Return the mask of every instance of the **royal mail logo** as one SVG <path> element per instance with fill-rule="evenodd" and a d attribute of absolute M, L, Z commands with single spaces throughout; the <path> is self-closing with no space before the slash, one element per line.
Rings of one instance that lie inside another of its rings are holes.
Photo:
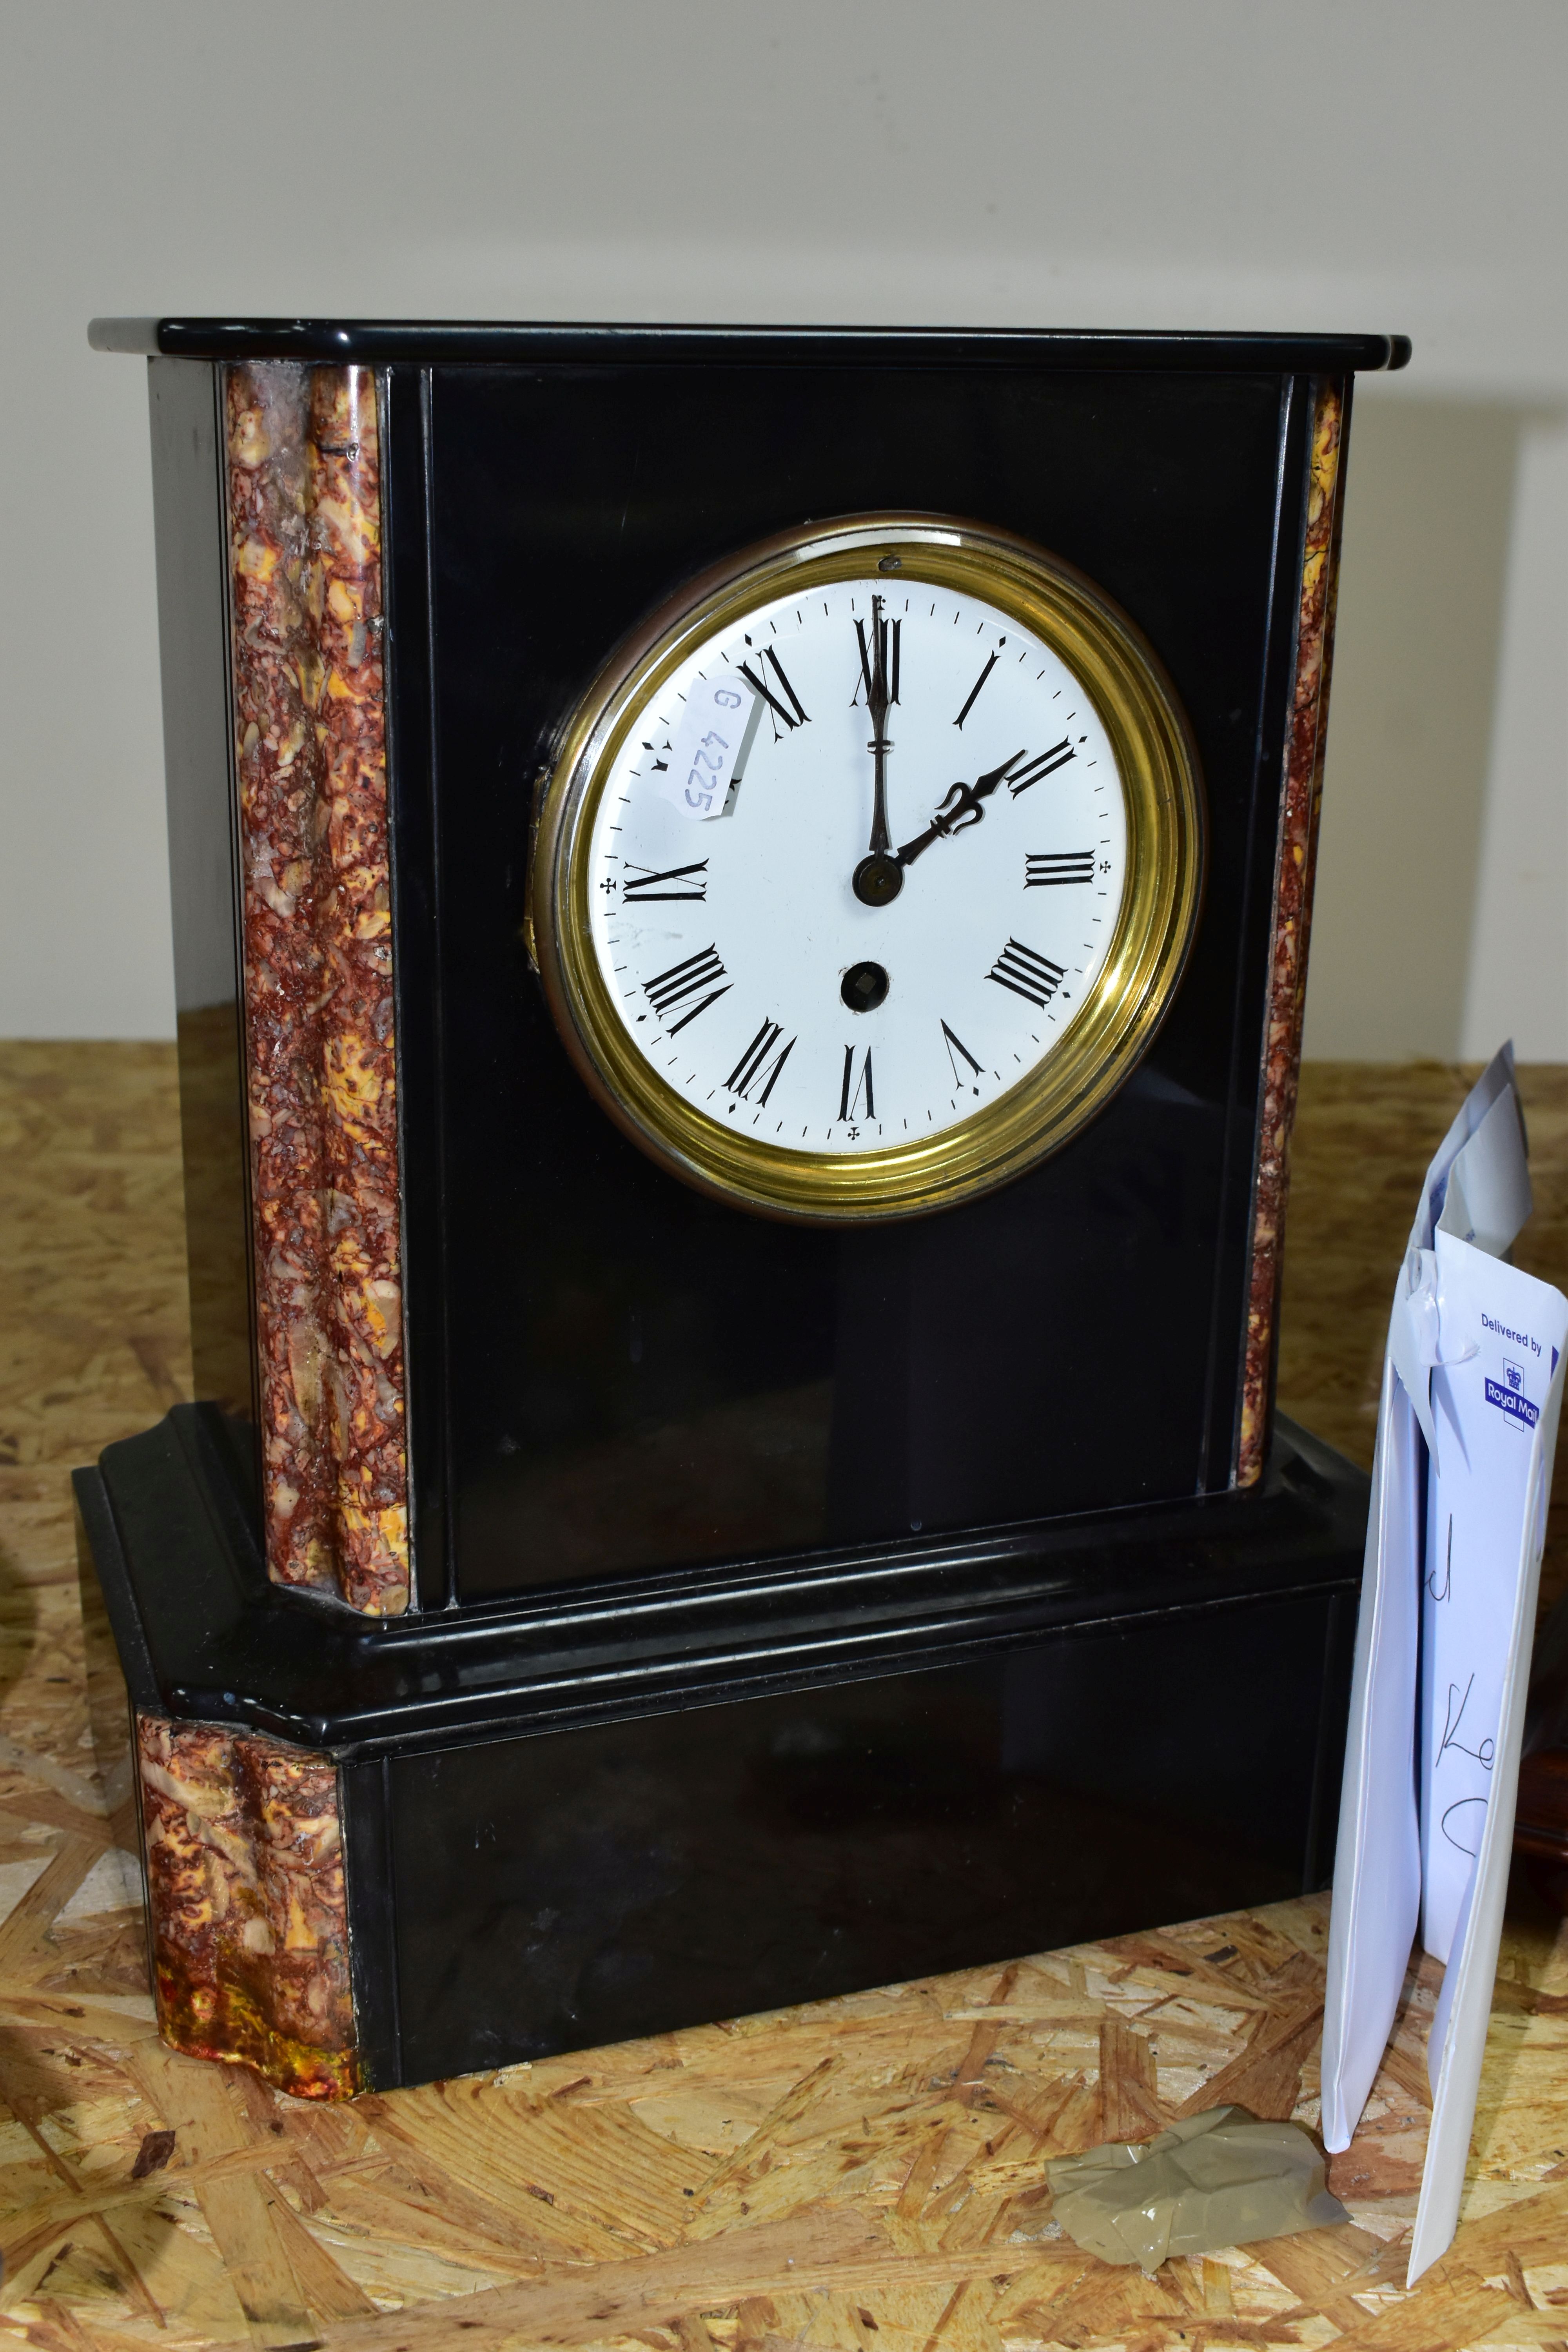
<path fill-rule="evenodd" d="M 1521 1367 L 1510 1361 L 1505 1361 L 1504 1370 L 1506 1380 L 1510 1389 L 1517 1392 L 1522 1392 L 1523 1374 Z"/>
<path fill-rule="evenodd" d="M 1531 1429 L 1539 1421 L 1539 1408 L 1519 1391 L 1517 1367 L 1505 1366 L 1511 1385 L 1505 1385 L 1488 1377 L 1485 1382 L 1486 1400 L 1491 1404 Z"/>

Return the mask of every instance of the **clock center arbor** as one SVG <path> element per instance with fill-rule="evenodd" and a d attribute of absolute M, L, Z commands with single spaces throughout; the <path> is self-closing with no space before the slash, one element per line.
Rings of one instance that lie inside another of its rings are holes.
<path fill-rule="evenodd" d="M 337 2096 L 809 1999 L 1300 1891 L 1328 1875 L 1366 1508 L 1365 1480 L 1271 1410 L 1287 1150 L 1294 1104 L 1352 373 L 1405 362 L 1401 339 L 481 326 L 173 320 L 97 322 L 96 344 L 148 357 L 196 1401 L 78 1475 L 101 1736 L 132 1753 L 122 1833 L 142 1843 L 162 2030 L 305 2095 Z"/>

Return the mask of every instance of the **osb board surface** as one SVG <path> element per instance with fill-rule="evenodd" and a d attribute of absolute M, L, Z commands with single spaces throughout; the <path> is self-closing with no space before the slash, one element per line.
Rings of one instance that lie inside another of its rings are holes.
<path fill-rule="evenodd" d="M 7 1306 L 0 1378 L 0 2329 L 50 2352 L 228 2342 L 380 2351 L 512 2344 L 774 2352 L 795 2344 L 895 2352 L 1043 2346 L 1349 2346 L 1361 2352 L 1568 2342 L 1568 1933 L 1522 1907 L 1510 1919 L 1460 2239 L 1412 2296 L 1398 2288 L 1427 2116 L 1423 2047 L 1436 1971 L 1416 1978 L 1361 2134 L 1333 2174 L 1350 2224 L 1214 2258 L 1169 2262 L 1152 2282 L 1082 2257 L 1052 2222 L 1043 2159 L 1224 2098 L 1313 2123 L 1326 1906 L 1321 1899 L 1146 1936 L 329 2109 L 290 2104 L 242 2073 L 175 2057 L 154 2036 L 130 1887 L 108 1846 L 87 1737 L 64 1472 L 163 1411 L 182 1380 L 180 1213 L 171 1056 L 148 1047 L 0 1046 L 0 1278 Z M 1383 1318 L 1415 1181 L 1463 1081 L 1454 1072 L 1308 1069 L 1292 1192 L 1280 1393 L 1302 1419 L 1365 1458 Z M 1526 1261 L 1563 1278 L 1568 1073 L 1527 1073 L 1541 1203 Z"/>

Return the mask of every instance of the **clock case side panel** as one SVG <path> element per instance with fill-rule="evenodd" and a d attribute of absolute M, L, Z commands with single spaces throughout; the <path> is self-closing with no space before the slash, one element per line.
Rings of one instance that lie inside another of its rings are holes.
<path fill-rule="evenodd" d="M 259 1422 L 248 1156 L 246 1143 L 243 999 L 222 413 L 222 367 L 205 361 L 153 358 L 148 363 L 157 596 L 192 1354 L 195 1395 L 257 1426 Z"/>
<path fill-rule="evenodd" d="M 1348 432 L 1350 382 L 1294 375 L 1282 383 L 1277 529 L 1234 1006 L 1231 1094 L 1224 1179 L 1223 1239 L 1214 1292 L 1203 1492 L 1254 1484 L 1268 1453 L 1283 1238 L 1283 1192 L 1277 1181 L 1280 1153 L 1287 1150 L 1299 1061 L 1305 929 L 1294 920 L 1303 909 L 1310 919 L 1317 788 L 1303 823 L 1303 797 L 1291 782 L 1300 766 L 1304 672 L 1311 671 L 1315 715 L 1318 634 L 1303 647 L 1303 620 L 1321 565 L 1314 559 L 1314 448 L 1325 403 L 1331 403 L 1342 434 Z M 1300 934 L 1303 953 L 1291 964 L 1293 1019 L 1274 1034 L 1273 1067 L 1289 1079 L 1283 1125 L 1279 1095 L 1269 1093 L 1271 1024 L 1283 999 L 1276 982 L 1282 933 L 1289 950 Z M 1321 786 L 1322 730 L 1317 730 L 1317 775 Z M 1256 1306 L 1268 1299 L 1260 1335 Z M 1342 494 L 1330 518 L 1342 516 Z M 1326 607 L 1331 646 L 1331 599 Z"/>
<path fill-rule="evenodd" d="M 387 634 L 388 810 L 398 1045 L 400 1151 L 412 1603 L 425 1612 L 455 1605 L 458 1598 L 450 1515 L 453 1387 L 447 1374 L 452 1347 L 448 1297 L 448 1082 L 445 1052 L 446 982 L 439 944 L 447 906 L 436 813 L 439 750 L 434 708 L 436 604 L 431 568 L 431 371 L 395 363 L 382 371 L 381 394 L 384 433 L 384 582 Z"/>

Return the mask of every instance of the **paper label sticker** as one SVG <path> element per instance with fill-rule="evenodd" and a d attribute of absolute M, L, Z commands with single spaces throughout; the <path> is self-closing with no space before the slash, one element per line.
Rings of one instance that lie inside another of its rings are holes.
<path fill-rule="evenodd" d="M 761 703 L 746 686 L 729 673 L 695 681 L 687 692 L 682 714 L 672 738 L 668 772 L 656 775 L 658 792 L 689 819 L 702 820 L 723 815 L 756 730 Z"/>

